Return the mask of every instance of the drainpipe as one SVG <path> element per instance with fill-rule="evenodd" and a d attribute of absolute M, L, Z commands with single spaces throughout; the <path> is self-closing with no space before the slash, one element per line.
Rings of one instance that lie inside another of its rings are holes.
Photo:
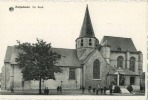
<path fill-rule="evenodd" d="M 85 74 L 84 64 L 81 64 L 82 68 L 82 87 L 86 86 L 85 85 L 85 76 L 84 72 Z"/>
<path fill-rule="evenodd" d="M 6 63 L 5 65 L 5 91 L 6 89 Z"/>
<path fill-rule="evenodd" d="M 14 65 L 12 65 L 12 77 L 11 75 L 12 79 L 12 88 L 14 91 Z"/>

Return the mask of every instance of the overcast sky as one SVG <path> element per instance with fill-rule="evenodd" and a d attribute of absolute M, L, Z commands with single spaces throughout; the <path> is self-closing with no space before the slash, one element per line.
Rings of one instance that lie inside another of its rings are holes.
<path fill-rule="evenodd" d="M 86 8 L 86 4 L 88 4 L 90 15 L 92 22 L 93 28 L 96 36 L 101 42 L 102 36 L 106 36 L 127 37 L 132 39 L 137 49 L 143 52 L 144 58 L 144 71 L 146 67 L 146 13 L 147 15 L 146 8 L 146 2 L 97 2 L 94 0 L 94 2 L 58 2 L 49 2 L 39 3 L 31 2 L 21 3 L 23 2 L 12 3 L 0 2 L 0 71 L 1 73 L 1 68 L 4 64 L 4 59 L 6 51 L 7 46 L 12 46 L 17 44 L 16 40 L 20 40 L 22 42 L 35 42 L 36 38 L 43 39 L 48 42 L 52 44 L 53 47 L 62 48 L 75 48 L 75 39 L 79 36 Z M 19 9 L 21 8 L 15 8 L 15 6 L 43 6 L 43 8 L 25 8 Z M 10 12 L 9 9 L 10 6 L 14 7 L 14 11 Z"/>

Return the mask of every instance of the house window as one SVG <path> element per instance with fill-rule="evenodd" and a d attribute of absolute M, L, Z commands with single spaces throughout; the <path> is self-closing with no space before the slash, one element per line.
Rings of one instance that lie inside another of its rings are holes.
<path fill-rule="evenodd" d="M 124 60 L 122 56 L 119 56 L 117 59 L 117 68 L 121 67 L 122 69 L 123 67 L 123 60 Z"/>
<path fill-rule="evenodd" d="M 75 78 L 75 68 L 69 68 L 69 79 L 70 79 L 74 80 Z"/>
<path fill-rule="evenodd" d="M 93 45 L 92 44 L 92 40 L 90 38 L 89 40 L 89 46 Z"/>
<path fill-rule="evenodd" d="M 136 58 L 132 57 L 130 59 L 130 69 L 131 71 L 135 71 L 135 59 Z"/>
<path fill-rule="evenodd" d="M 96 59 L 93 64 L 93 79 L 100 79 L 100 61 Z"/>

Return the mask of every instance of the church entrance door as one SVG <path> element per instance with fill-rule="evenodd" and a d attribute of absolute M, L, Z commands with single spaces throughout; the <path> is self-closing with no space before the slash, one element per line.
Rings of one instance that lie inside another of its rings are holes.
<path fill-rule="evenodd" d="M 125 82 L 124 75 L 122 74 L 120 74 L 119 79 L 119 85 L 123 86 Z"/>
<path fill-rule="evenodd" d="M 130 84 L 133 85 L 135 84 L 135 77 L 130 77 Z"/>

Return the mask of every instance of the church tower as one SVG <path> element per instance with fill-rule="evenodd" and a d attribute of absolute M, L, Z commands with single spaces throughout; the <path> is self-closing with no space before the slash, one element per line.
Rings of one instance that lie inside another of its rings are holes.
<path fill-rule="evenodd" d="M 76 40 L 76 47 L 77 51 L 81 50 L 84 49 L 82 50 L 87 49 L 95 49 L 99 43 L 98 39 L 96 38 L 94 32 L 91 21 L 88 8 L 88 5 L 87 5 L 84 18 L 80 34 L 78 38 Z"/>

